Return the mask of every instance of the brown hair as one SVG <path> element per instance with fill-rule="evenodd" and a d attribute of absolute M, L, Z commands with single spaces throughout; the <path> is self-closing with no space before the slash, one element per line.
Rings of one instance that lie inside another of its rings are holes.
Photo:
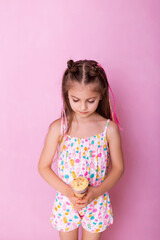
<path fill-rule="evenodd" d="M 97 113 L 107 119 L 109 119 L 113 120 L 113 117 L 110 103 L 109 98 L 109 86 L 106 74 L 102 67 L 95 61 L 93 60 L 83 60 L 75 61 L 75 62 L 71 59 L 67 62 L 67 66 L 68 66 L 63 75 L 62 82 L 62 92 L 63 108 L 61 114 L 61 119 L 66 116 L 67 126 L 67 127 L 60 137 L 56 153 L 54 156 L 53 161 L 57 159 L 59 155 L 60 151 L 60 146 L 63 139 L 64 134 L 69 132 L 73 119 L 73 111 L 70 105 L 68 97 L 68 90 L 73 86 L 74 82 L 82 83 L 82 84 L 86 85 L 92 83 L 97 83 L 96 87 L 95 91 L 99 92 L 101 95 L 101 99 L 96 110 Z"/>
<path fill-rule="evenodd" d="M 62 96 L 64 109 L 67 119 L 67 123 L 68 129 L 67 127 L 66 133 L 68 133 L 70 129 L 72 123 L 73 117 L 73 111 L 71 108 L 68 97 L 68 90 L 73 86 L 71 85 L 75 82 L 81 83 L 85 85 L 92 83 L 97 83 L 95 91 L 99 92 L 101 95 L 101 100 L 96 110 L 96 112 L 102 116 L 107 119 L 111 119 L 112 121 L 112 117 L 109 99 L 109 87 L 107 77 L 103 69 L 96 61 L 92 60 L 83 60 L 75 61 L 75 63 L 72 59 L 67 62 L 68 67 L 65 71 L 62 80 Z M 63 137 L 63 135 L 60 140 L 61 143 Z"/>

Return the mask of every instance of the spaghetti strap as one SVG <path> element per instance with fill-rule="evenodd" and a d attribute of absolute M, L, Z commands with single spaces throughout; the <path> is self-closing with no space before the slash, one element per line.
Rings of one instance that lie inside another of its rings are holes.
<path fill-rule="evenodd" d="M 64 111 L 62 109 L 61 116 L 61 135 L 62 137 L 65 133 L 67 129 L 67 125 L 66 127 L 67 122 L 66 124 L 66 119 L 64 115 Z"/>
<path fill-rule="evenodd" d="M 106 123 L 104 131 L 104 135 L 106 135 L 106 130 L 107 132 L 108 125 L 110 121 L 110 119 L 108 119 Z"/>
<path fill-rule="evenodd" d="M 63 118 L 61 116 L 61 137 L 63 134 Z"/>
<path fill-rule="evenodd" d="M 61 120 L 61 136 L 63 136 L 66 130 L 65 125 L 64 117 L 62 115 Z"/>

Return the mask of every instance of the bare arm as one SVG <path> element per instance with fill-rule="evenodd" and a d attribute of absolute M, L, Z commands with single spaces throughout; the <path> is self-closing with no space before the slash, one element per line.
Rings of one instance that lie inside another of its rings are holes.
<path fill-rule="evenodd" d="M 102 195 L 106 192 L 110 190 L 118 181 L 121 177 L 124 171 L 124 163 L 123 154 L 122 150 L 120 133 L 118 127 L 114 122 L 110 122 L 109 127 L 108 125 L 107 137 L 109 145 L 110 153 L 110 154 L 112 165 L 111 169 L 108 175 L 105 179 L 97 189 L 97 197 Z"/>
<path fill-rule="evenodd" d="M 55 189 L 60 192 L 64 195 L 67 195 L 70 188 L 67 184 L 60 179 L 51 168 L 51 164 L 58 145 L 58 142 L 60 134 L 60 119 L 59 119 L 55 121 L 50 125 L 45 142 L 45 144 L 41 153 L 41 154 L 38 165 L 38 170 L 42 178 L 44 178 L 48 183 L 50 185 Z"/>

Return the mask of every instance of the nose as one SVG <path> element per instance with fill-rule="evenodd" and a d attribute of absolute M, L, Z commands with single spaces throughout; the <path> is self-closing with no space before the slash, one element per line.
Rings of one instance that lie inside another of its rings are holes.
<path fill-rule="evenodd" d="M 85 102 L 81 102 L 81 109 L 82 111 L 86 110 L 86 103 Z"/>

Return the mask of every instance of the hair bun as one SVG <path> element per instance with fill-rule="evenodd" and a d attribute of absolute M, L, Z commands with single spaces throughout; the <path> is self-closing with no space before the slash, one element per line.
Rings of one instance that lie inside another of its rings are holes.
<path fill-rule="evenodd" d="M 71 59 L 67 62 L 67 64 L 69 72 L 73 73 L 77 72 L 77 66 L 75 62 Z"/>
<path fill-rule="evenodd" d="M 90 72 L 89 73 L 91 77 L 96 77 L 98 73 L 97 74 L 98 70 L 98 66 L 96 62 L 94 63 L 93 63 L 90 69 Z"/>

